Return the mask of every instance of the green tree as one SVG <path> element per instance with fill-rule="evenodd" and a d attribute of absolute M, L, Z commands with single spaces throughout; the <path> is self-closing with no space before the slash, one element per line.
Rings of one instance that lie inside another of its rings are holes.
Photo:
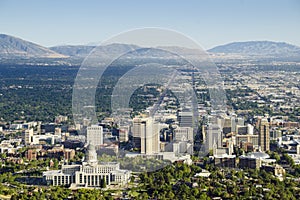
<path fill-rule="evenodd" d="M 102 180 L 101 178 L 100 184 L 101 189 L 102 188 L 106 188 L 106 181 L 104 177 Z"/>

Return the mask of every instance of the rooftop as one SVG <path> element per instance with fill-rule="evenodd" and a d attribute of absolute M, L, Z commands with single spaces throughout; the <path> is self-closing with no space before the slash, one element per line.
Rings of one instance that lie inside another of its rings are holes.
<path fill-rule="evenodd" d="M 262 152 L 251 152 L 253 153 L 249 153 L 249 154 L 245 156 L 245 155 L 240 156 L 242 157 L 248 158 L 263 159 L 267 159 L 271 157 L 267 154 Z"/>

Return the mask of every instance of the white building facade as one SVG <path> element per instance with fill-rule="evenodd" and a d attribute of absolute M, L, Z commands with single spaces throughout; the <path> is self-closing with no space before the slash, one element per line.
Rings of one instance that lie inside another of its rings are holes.
<path fill-rule="evenodd" d="M 130 180 L 131 172 L 132 171 L 120 169 L 119 163 L 115 162 L 104 162 L 98 163 L 97 158 L 97 154 L 94 145 L 90 144 L 86 153 L 85 160 L 82 164 L 68 165 L 63 165 L 61 170 L 54 170 L 43 172 L 43 177 L 47 184 L 55 186 L 64 185 L 68 185 L 78 187 L 101 187 L 104 180 L 107 186 L 113 184 L 124 185 Z"/>

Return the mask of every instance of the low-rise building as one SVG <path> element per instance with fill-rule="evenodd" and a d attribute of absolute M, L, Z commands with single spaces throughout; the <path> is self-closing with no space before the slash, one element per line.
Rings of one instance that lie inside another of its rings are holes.
<path fill-rule="evenodd" d="M 36 160 L 37 158 L 37 150 L 35 149 L 29 149 L 25 152 L 25 156 L 29 161 L 33 160 Z"/>
<path fill-rule="evenodd" d="M 224 167 L 235 168 L 236 166 L 236 155 L 233 155 L 223 154 L 221 155 L 214 155 L 214 165 L 218 167 Z"/>
<path fill-rule="evenodd" d="M 271 164 L 275 162 L 277 160 L 273 159 L 268 159 L 271 157 L 267 154 L 262 152 L 254 152 L 247 155 L 243 155 L 239 157 L 239 167 L 243 169 L 249 168 L 252 169 L 258 169 L 264 164 Z"/>
<path fill-rule="evenodd" d="M 279 176 L 280 177 L 284 176 L 286 172 L 284 168 L 281 166 L 277 164 L 275 165 L 264 165 L 260 168 L 268 172 L 270 172 L 274 174 L 275 176 Z"/>
<path fill-rule="evenodd" d="M 202 169 L 202 172 L 197 173 L 193 176 L 196 177 L 204 177 L 208 178 L 211 174 L 209 171 Z"/>
<path fill-rule="evenodd" d="M 73 149 L 64 149 L 64 159 L 69 161 L 70 160 L 74 158 L 75 156 L 75 150 Z"/>

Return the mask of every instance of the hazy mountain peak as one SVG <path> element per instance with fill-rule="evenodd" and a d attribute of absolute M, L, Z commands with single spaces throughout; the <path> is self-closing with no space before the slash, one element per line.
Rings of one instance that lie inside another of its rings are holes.
<path fill-rule="evenodd" d="M 129 51 L 133 49 L 137 48 L 137 46 L 129 44 L 111 43 L 111 44 L 95 46 L 79 45 L 75 45 L 55 46 L 50 48 L 50 49 L 61 54 L 78 57 L 84 57 L 88 56 L 91 51 L 95 48 L 96 48 L 97 52 L 104 52 L 105 54 L 109 54 L 115 52 L 124 52 L 122 51 L 127 50 Z"/>
<path fill-rule="evenodd" d="M 4 34 L 0 34 L 0 53 L 1 57 L 35 57 L 56 58 L 62 58 L 67 56 L 62 55 L 47 48 L 34 43 L 30 42 L 8 35 Z"/>
<path fill-rule="evenodd" d="M 290 55 L 300 54 L 300 47 L 283 42 L 263 41 L 248 41 L 244 42 L 233 42 L 228 44 L 217 46 L 213 48 L 208 50 L 209 52 L 214 53 L 228 53 L 236 54 L 257 55 L 287 55 L 292 56 Z"/>

